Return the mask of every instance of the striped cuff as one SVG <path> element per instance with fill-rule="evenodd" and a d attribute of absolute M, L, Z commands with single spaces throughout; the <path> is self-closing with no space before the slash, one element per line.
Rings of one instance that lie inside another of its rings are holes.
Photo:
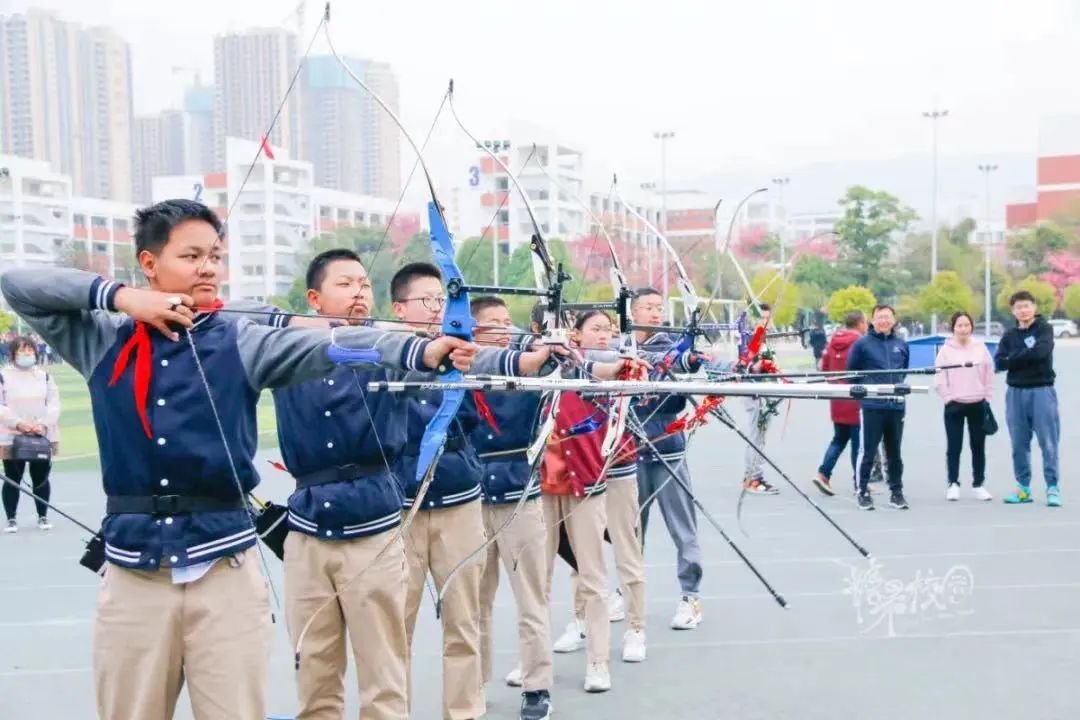
<path fill-rule="evenodd" d="M 292 316 L 291 314 L 279 311 L 275 311 L 270 314 L 268 322 L 269 326 L 277 328 L 283 328 L 288 327 Z"/>
<path fill-rule="evenodd" d="M 431 372 L 435 368 L 427 368 L 423 362 L 423 356 L 427 346 L 431 341 L 416 337 L 411 337 L 406 339 L 401 358 L 401 365 L 407 370 L 426 372 Z"/>
<path fill-rule="evenodd" d="M 502 375 L 507 376 L 516 377 L 520 376 L 520 358 L 522 353 L 518 351 L 504 351 L 500 360 L 500 370 Z"/>
<path fill-rule="evenodd" d="M 89 309 L 96 310 L 105 310 L 113 312 L 117 311 L 115 304 L 115 295 L 125 284 L 99 277 L 92 282 L 90 289 L 88 301 Z"/>

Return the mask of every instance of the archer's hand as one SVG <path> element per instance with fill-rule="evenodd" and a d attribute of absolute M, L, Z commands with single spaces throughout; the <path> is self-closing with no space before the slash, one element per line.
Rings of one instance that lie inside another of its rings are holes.
<path fill-rule="evenodd" d="M 423 351 L 423 364 L 432 371 L 436 371 L 445 358 L 449 356 L 450 362 L 454 368 L 462 372 L 470 370 L 476 353 L 479 349 L 475 344 L 450 336 L 442 336 L 429 342 Z"/>
<path fill-rule="evenodd" d="M 116 293 L 114 301 L 117 309 L 136 320 L 141 321 L 155 328 L 164 335 L 174 341 L 179 341 L 179 335 L 169 327 L 169 322 L 185 328 L 193 328 L 194 301 L 189 295 L 178 293 L 168 293 L 151 290 L 123 287 Z"/>
<path fill-rule="evenodd" d="M 522 353 L 519 359 L 519 374 L 524 375 L 539 375 L 550 358 L 554 358 L 561 361 L 568 361 L 573 364 L 579 363 L 581 359 L 577 352 L 561 345 L 541 345 L 535 349 Z"/>
<path fill-rule="evenodd" d="M 652 366 L 644 360 L 636 358 L 624 358 L 612 362 L 594 363 L 592 373 L 596 379 L 605 380 L 628 379 L 637 379 L 646 377 Z"/>

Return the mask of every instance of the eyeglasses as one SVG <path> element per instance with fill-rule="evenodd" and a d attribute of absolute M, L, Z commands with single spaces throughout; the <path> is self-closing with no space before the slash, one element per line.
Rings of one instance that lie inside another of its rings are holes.
<path fill-rule="evenodd" d="M 420 301 L 427 310 L 432 312 L 436 312 L 440 310 L 445 306 L 447 298 L 444 296 L 419 296 L 421 297 L 403 298 L 398 302 Z"/>

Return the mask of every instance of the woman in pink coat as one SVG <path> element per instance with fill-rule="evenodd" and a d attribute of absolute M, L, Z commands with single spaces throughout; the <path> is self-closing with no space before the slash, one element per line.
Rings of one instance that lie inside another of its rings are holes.
<path fill-rule="evenodd" d="M 959 474 L 960 458 L 963 447 L 963 429 L 966 421 L 971 446 L 973 477 L 973 494 L 976 499 L 987 501 L 993 498 L 984 486 L 986 462 L 984 420 L 993 390 L 993 361 L 984 343 L 972 335 L 974 324 L 971 316 L 966 311 L 955 312 L 951 319 L 952 336 L 944 343 L 935 360 L 935 366 L 955 365 L 970 362 L 975 366 L 941 370 L 935 374 L 934 387 L 945 403 L 944 419 L 947 441 L 947 462 L 948 484 L 946 494 L 947 501 L 959 500 Z"/>

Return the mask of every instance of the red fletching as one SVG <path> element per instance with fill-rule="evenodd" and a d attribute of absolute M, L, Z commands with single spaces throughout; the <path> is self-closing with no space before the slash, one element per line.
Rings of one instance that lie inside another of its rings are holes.
<path fill-rule="evenodd" d="M 496 422 L 494 415 L 490 407 L 487 403 L 482 392 L 478 390 L 473 390 L 473 398 L 479 415 L 492 429 L 497 434 L 501 434 Z"/>
<path fill-rule="evenodd" d="M 134 386 L 134 395 L 137 411 L 146 436 L 152 439 L 152 434 L 146 408 L 152 371 L 152 347 L 146 326 L 142 321 L 137 321 L 132 336 L 121 349 L 114 364 L 109 386 L 114 386 L 126 370 L 132 353 L 135 353 Z"/>
<path fill-rule="evenodd" d="M 269 462 L 271 466 L 280 471 L 284 472 L 288 472 L 287 468 L 279 461 L 270 460 Z"/>
<path fill-rule="evenodd" d="M 263 153 L 267 158 L 271 160 L 275 160 L 275 157 L 272 151 L 267 137 L 264 135 L 261 140 L 261 148 Z"/>

